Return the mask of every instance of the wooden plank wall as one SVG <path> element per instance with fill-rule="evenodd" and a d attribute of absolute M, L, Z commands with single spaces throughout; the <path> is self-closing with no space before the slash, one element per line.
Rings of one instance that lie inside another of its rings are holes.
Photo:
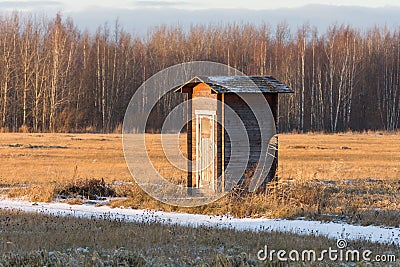
<path fill-rule="evenodd" d="M 252 107 L 252 109 L 245 103 L 239 95 L 235 94 L 225 94 L 225 103 L 231 107 L 239 116 L 243 122 L 245 126 L 249 140 L 250 153 L 246 171 L 240 182 L 246 189 L 247 187 L 252 176 L 251 176 L 260 158 L 262 141 L 263 143 L 268 145 L 269 140 L 261 140 L 261 129 L 273 127 L 275 125 L 259 125 L 252 110 L 257 109 L 263 111 L 265 107 Z M 270 105 L 275 121 L 277 120 L 277 112 L 276 107 L 277 101 L 277 94 L 264 94 L 264 96 Z M 231 146 L 231 142 L 227 133 L 225 133 L 225 140 L 224 144 L 225 148 L 225 167 L 230 162 Z M 275 159 L 272 167 L 269 173 L 265 178 L 262 187 L 266 187 L 266 182 L 272 180 L 275 175 L 277 163 L 277 159 Z M 234 144 L 236 149 L 243 150 L 243 153 L 248 150 L 247 146 L 239 144 Z M 260 97 L 257 93 L 253 95 L 248 95 L 245 97 L 250 99 Z"/>

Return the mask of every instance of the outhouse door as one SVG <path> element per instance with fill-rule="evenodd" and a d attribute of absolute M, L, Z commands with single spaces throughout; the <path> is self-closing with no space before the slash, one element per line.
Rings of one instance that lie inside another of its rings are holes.
<path fill-rule="evenodd" d="M 196 169 L 197 173 L 196 178 L 196 184 L 198 188 L 204 187 L 208 187 L 215 191 L 214 171 L 215 169 L 215 128 L 215 111 L 196 110 L 196 153 L 197 157 L 196 164 Z"/>

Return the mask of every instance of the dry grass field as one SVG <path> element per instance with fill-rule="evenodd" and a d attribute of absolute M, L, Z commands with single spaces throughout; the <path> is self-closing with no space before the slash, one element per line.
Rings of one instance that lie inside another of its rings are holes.
<path fill-rule="evenodd" d="M 8 133 L 0 134 L 0 182 L 1 192 L 11 197 L 27 197 L 34 201 L 52 201 L 60 191 L 64 192 L 73 185 L 81 185 L 94 179 L 103 179 L 108 186 L 114 188 L 117 196 L 126 196 L 127 198 L 111 201 L 110 206 L 127 206 L 135 208 L 146 208 L 197 213 L 220 214 L 229 213 L 237 217 L 252 216 L 281 217 L 303 217 L 327 220 L 343 220 L 354 223 L 367 224 L 381 224 L 399 226 L 400 220 L 400 133 L 371 133 L 315 134 L 283 134 L 279 136 L 279 181 L 270 185 L 266 194 L 241 196 L 235 190 L 217 202 L 202 207 L 192 208 L 178 208 L 160 203 L 152 199 L 134 184 L 123 157 L 121 135 L 115 134 L 34 134 Z M 173 181 L 179 183 L 185 183 L 185 173 L 172 169 L 162 153 L 159 135 L 145 135 L 149 155 L 158 171 Z M 180 142 L 183 152 L 185 142 Z M 75 204 L 81 201 L 70 201 Z M 186 137 L 182 134 L 181 141 Z"/>
<path fill-rule="evenodd" d="M 234 190 L 218 201 L 205 206 L 193 208 L 179 208 L 160 203 L 147 195 L 134 183 L 125 163 L 120 135 L 86 134 L 18 134 L 6 133 L 0 135 L 0 196 L 27 198 L 33 201 L 53 201 L 63 195 L 76 196 L 65 200 L 72 204 L 80 204 L 92 195 L 124 196 L 113 200 L 108 205 L 195 213 L 222 214 L 228 213 L 238 217 L 253 216 L 296 218 L 342 221 L 358 224 L 370 225 L 400 226 L 400 134 L 374 133 L 348 133 L 332 135 L 316 134 L 284 134 L 279 136 L 279 181 L 270 184 L 264 195 L 242 195 L 240 191 Z M 306 238 L 297 234 L 238 231 L 223 229 L 182 227 L 178 226 L 93 219 L 80 219 L 0 210 L 0 266 L 285 266 L 280 262 L 262 262 L 257 260 L 256 253 L 266 245 L 272 248 L 322 251 L 328 247 L 335 247 L 335 241 L 322 237 L 311 236 Z M 163 155 L 159 135 L 146 135 L 146 142 L 149 155 L 158 171 L 173 182 L 184 183 L 184 173 L 174 170 Z M 398 259 L 398 248 L 393 245 L 372 244 L 365 241 L 354 241 L 349 243 L 349 249 L 367 249 L 380 254 L 395 254 Z M 309 266 L 341 266 L 338 262 L 314 262 Z M 185 136 L 181 135 L 180 147 L 184 152 Z M 291 262 L 292 266 L 305 266 L 303 262 Z"/>
<path fill-rule="evenodd" d="M 108 182 L 117 181 L 132 181 L 131 176 L 127 169 L 122 150 L 121 135 L 73 134 L 33 134 L 11 133 L 2 133 L 0 136 L 0 155 L 1 159 L 0 176 L 0 183 L 13 185 L 20 184 L 46 184 L 74 179 L 78 177 L 97 178 L 106 178 Z"/>
<path fill-rule="evenodd" d="M 0 182 L 7 184 L 45 184 L 56 181 L 70 180 L 78 177 L 93 178 L 105 178 L 108 182 L 119 181 L 132 181 L 124 160 L 121 136 L 116 134 L 105 135 L 99 134 L 39 134 L 1 133 L 0 138 L 0 156 L 1 160 L 0 175 Z M 283 134 L 279 136 L 279 175 L 281 179 L 309 180 L 311 179 L 341 181 L 346 180 L 355 180 L 372 178 L 381 180 L 400 179 L 400 134 L 385 134 L 381 133 L 359 134 L 348 133 L 332 135 L 318 134 Z M 162 170 L 164 165 L 159 135 L 148 135 L 146 138 L 151 158 L 156 166 Z"/>
<path fill-rule="evenodd" d="M 348 133 L 331 135 L 317 134 L 288 134 L 280 135 L 279 139 L 280 143 L 280 175 L 283 179 L 308 180 L 338 181 L 371 179 L 386 180 L 400 179 L 400 134 L 395 134 L 377 133 L 373 132 L 371 133 L 358 134 Z"/>

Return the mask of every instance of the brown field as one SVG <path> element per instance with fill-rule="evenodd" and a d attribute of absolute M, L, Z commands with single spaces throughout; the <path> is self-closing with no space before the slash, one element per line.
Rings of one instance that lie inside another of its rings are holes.
<path fill-rule="evenodd" d="M 0 182 L 7 184 L 40 184 L 80 177 L 89 178 L 105 178 L 108 182 L 119 181 L 133 181 L 131 176 L 126 166 L 122 150 L 121 136 L 116 134 L 39 134 L 1 133 L 0 138 L 0 156 L 1 160 L 0 173 Z M 382 180 L 393 179 L 400 179 L 400 134 L 350 134 L 327 135 L 321 134 L 285 134 L 279 135 L 279 179 L 311 180 L 310 179 L 342 181 L 373 178 Z M 157 167 L 162 170 L 164 165 L 159 135 L 148 135 L 146 139 L 149 146 L 150 156 Z"/>
<path fill-rule="evenodd" d="M 0 183 L 11 184 L 45 184 L 73 179 L 78 177 L 93 178 L 105 178 L 108 182 L 117 181 L 132 181 L 132 178 L 126 166 L 122 150 L 121 135 L 73 134 L 33 134 L 11 133 L 2 133 L 0 136 L 0 156 L 1 160 L 0 179 Z"/>
<path fill-rule="evenodd" d="M 349 133 L 345 134 L 326 135 L 320 134 L 288 134 L 280 135 L 280 155 L 280 176 L 284 179 L 288 179 L 305 180 L 310 179 L 339 181 L 348 180 L 355 180 L 374 179 L 385 180 L 400 179 L 400 134 L 394 134 L 375 133 L 365 134 L 358 134 Z"/>
<path fill-rule="evenodd" d="M 248 216 L 283 217 L 288 218 L 303 217 L 312 219 L 342 221 L 363 225 L 374 224 L 400 227 L 400 134 L 381 134 L 377 133 L 324 135 L 320 134 L 284 134 L 279 136 L 279 180 L 269 186 L 265 195 L 241 195 L 237 189 L 213 204 L 194 208 L 179 208 L 160 203 L 147 195 L 134 183 L 124 161 L 120 135 L 86 134 L 0 134 L 0 194 L 11 197 L 24 197 L 34 201 L 52 201 L 61 194 L 72 192 L 72 188 L 96 192 L 111 192 L 126 198 L 113 200 L 109 205 L 211 214 L 229 214 L 240 217 Z M 238 231 L 219 229 L 183 227 L 170 225 L 129 223 L 95 219 L 80 219 L 0 210 L 0 266 L 104 266 L 283 266 L 278 262 L 261 262 L 256 259 L 256 252 L 266 244 L 271 248 L 321 251 L 329 247 L 335 247 L 335 241 L 322 237 L 305 237 L 297 234 Z M 176 183 L 184 183 L 184 173 L 173 170 L 163 156 L 158 135 L 147 135 L 146 139 L 149 150 L 149 155 L 158 171 Z M 349 249 L 369 249 L 375 253 L 398 256 L 398 246 L 374 244 L 363 241 L 349 242 Z M 315 262 L 311 266 L 341 266 L 336 262 Z M 79 204 L 86 200 L 81 198 L 67 200 L 72 204 Z M 304 263 L 293 263 L 292 266 L 305 266 Z M 181 136 L 183 150 L 185 136 Z M 374 266 L 385 266 L 374 262 Z M 104 177 L 105 184 L 100 181 Z"/>
<path fill-rule="evenodd" d="M 125 199 L 112 201 L 109 205 L 215 214 L 231 213 L 236 216 L 299 217 L 308 217 L 316 219 L 329 219 L 333 214 L 335 219 L 345 220 L 354 223 L 400 225 L 400 134 L 378 133 L 372 132 L 363 134 L 349 133 L 331 135 L 319 134 L 283 134 L 279 136 L 279 182 L 270 185 L 265 195 L 256 195 L 238 196 L 238 192 L 234 191 L 219 201 L 206 206 L 188 209 L 173 207 L 158 202 L 152 199 L 134 184 L 124 183 L 133 181 L 123 157 L 121 136 L 116 134 L 22 134 L 8 133 L 0 134 L 0 187 L 9 188 L 2 193 L 12 197 L 20 197 L 25 195 L 35 201 L 51 201 L 61 189 L 71 184 L 82 183 L 82 179 L 99 179 L 104 178 L 105 182 L 116 188 Z M 173 170 L 163 156 L 161 148 L 159 135 L 146 135 L 146 142 L 155 167 L 161 174 L 178 183 L 185 183 L 185 173 Z M 183 141 L 185 136 L 180 136 Z"/>

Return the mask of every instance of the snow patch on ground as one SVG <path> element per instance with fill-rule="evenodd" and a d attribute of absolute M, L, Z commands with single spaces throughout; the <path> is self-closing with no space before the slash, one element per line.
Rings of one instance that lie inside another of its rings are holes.
<path fill-rule="evenodd" d="M 396 228 L 373 226 L 359 226 L 342 223 L 299 220 L 269 219 L 261 218 L 244 218 L 240 219 L 227 216 L 215 216 L 145 210 L 141 210 L 118 208 L 113 208 L 106 206 L 97 207 L 92 205 L 71 205 L 64 203 L 35 203 L 19 200 L 0 199 L 0 209 L 11 210 L 19 210 L 27 212 L 33 212 L 58 216 L 72 216 L 82 218 L 94 218 L 114 220 L 120 220 L 128 222 L 174 224 L 183 226 L 200 227 L 210 227 L 234 229 L 240 231 L 248 230 L 253 231 L 265 231 L 290 232 L 305 235 L 325 236 L 332 239 L 361 240 L 367 240 L 373 242 L 400 245 L 400 228 Z"/>

